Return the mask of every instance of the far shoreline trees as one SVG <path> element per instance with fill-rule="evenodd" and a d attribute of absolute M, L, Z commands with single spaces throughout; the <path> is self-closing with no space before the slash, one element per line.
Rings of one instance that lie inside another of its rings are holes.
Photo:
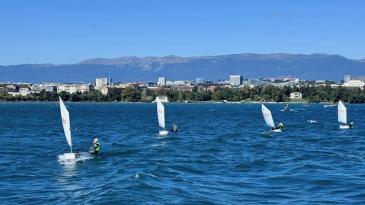
<path fill-rule="evenodd" d="M 152 89 L 136 87 L 131 86 L 124 89 L 110 88 L 108 94 L 104 96 L 99 90 L 93 90 L 84 93 L 78 92 L 71 94 L 64 92 L 47 92 L 43 90 L 39 93 L 35 93 L 25 96 L 12 96 L 0 91 L 0 101 L 57 101 L 59 96 L 65 101 L 80 102 L 152 102 L 157 96 L 164 95 L 168 97 L 171 102 L 183 102 L 187 101 L 192 102 L 226 101 L 231 102 L 238 102 L 242 101 L 247 102 L 292 102 L 289 98 L 291 92 L 301 92 L 303 96 L 303 101 L 313 103 L 324 102 L 328 102 L 332 103 L 340 100 L 351 103 L 365 103 L 365 91 L 358 88 L 347 88 L 339 86 L 335 88 L 328 86 L 311 86 L 291 87 L 259 86 L 252 88 L 247 86 L 240 88 L 218 87 L 213 92 L 201 87 L 194 87 L 191 89 L 184 89 L 165 87 L 161 87 L 156 89 Z"/>

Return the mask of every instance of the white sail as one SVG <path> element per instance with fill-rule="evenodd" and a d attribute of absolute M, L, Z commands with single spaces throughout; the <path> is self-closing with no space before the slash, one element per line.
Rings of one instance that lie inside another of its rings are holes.
<path fill-rule="evenodd" d="M 266 123 L 266 124 L 272 128 L 276 127 L 275 126 L 271 112 L 266 106 L 262 104 L 262 112 L 264 119 Z"/>
<path fill-rule="evenodd" d="M 159 100 L 157 100 L 157 112 L 159 125 L 160 127 L 165 129 L 165 114 L 164 107 L 163 103 Z"/>
<path fill-rule="evenodd" d="M 62 122 L 63 127 L 65 135 L 67 142 L 70 147 L 72 153 L 72 140 L 71 136 L 70 121 L 69 113 L 61 98 L 59 98 L 60 102 L 60 107 Z"/>
<path fill-rule="evenodd" d="M 347 124 L 347 110 L 345 106 L 342 101 L 339 101 L 338 106 L 338 122 L 343 124 Z"/>

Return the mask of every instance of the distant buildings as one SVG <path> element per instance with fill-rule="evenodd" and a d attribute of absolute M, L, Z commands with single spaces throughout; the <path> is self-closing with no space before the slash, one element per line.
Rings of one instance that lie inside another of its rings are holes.
<path fill-rule="evenodd" d="M 81 92 L 81 93 L 85 92 L 89 92 L 90 90 L 90 85 L 88 84 L 59 84 L 57 87 L 57 93 L 64 92 L 62 91 L 72 94 L 77 92 Z"/>
<path fill-rule="evenodd" d="M 168 81 L 167 80 L 166 85 L 171 86 L 190 86 L 192 85 L 192 81 L 188 80 L 179 80 L 177 81 Z"/>
<path fill-rule="evenodd" d="M 53 83 L 48 84 L 44 84 L 43 83 L 39 84 L 34 84 L 31 86 L 31 90 L 36 93 L 38 93 L 42 91 L 43 90 L 47 92 L 51 92 L 56 91 L 57 87 L 57 85 Z"/>
<path fill-rule="evenodd" d="M 161 86 L 165 86 L 166 84 L 166 78 L 164 77 L 159 77 L 158 80 L 157 85 Z"/>
<path fill-rule="evenodd" d="M 358 76 L 344 75 L 344 83 L 341 85 L 344 87 L 348 87 L 359 88 L 363 89 L 365 85 L 365 76 Z"/>
<path fill-rule="evenodd" d="M 241 75 L 230 75 L 230 79 L 229 82 L 231 86 L 240 86 L 242 83 L 242 79 Z"/>
<path fill-rule="evenodd" d="M 290 97 L 289 98 L 293 100 L 298 99 L 302 99 L 302 93 L 300 92 L 292 92 L 291 94 L 290 92 Z"/>
<path fill-rule="evenodd" d="M 111 79 L 109 78 L 104 77 L 102 78 L 96 78 L 95 87 L 95 89 L 100 91 L 102 94 L 107 95 L 109 90 L 108 86 L 111 86 Z"/>
<path fill-rule="evenodd" d="M 314 80 L 310 81 L 306 80 L 302 80 L 292 77 L 267 78 L 255 79 L 243 79 L 241 75 L 230 75 L 228 80 L 227 78 L 215 81 L 211 81 L 203 80 L 203 78 L 197 78 L 195 80 L 173 80 L 167 81 L 165 77 L 159 77 L 157 82 L 120 82 L 111 84 L 111 79 L 106 77 L 100 77 L 95 79 L 95 83 L 91 83 L 87 84 L 83 83 L 42 83 L 38 84 L 22 83 L 0 83 L 0 94 L 5 93 L 14 96 L 25 96 L 32 94 L 39 93 L 43 91 L 50 92 L 66 92 L 72 94 L 78 92 L 84 93 L 94 90 L 98 90 L 104 95 L 108 95 L 109 92 L 113 91 L 123 92 L 126 88 L 131 87 L 136 88 L 146 93 L 149 90 L 160 90 L 158 89 L 181 91 L 185 92 L 200 91 L 209 91 L 214 92 L 222 88 L 232 88 L 236 89 L 246 87 L 254 88 L 258 86 L 263 87 L 267 86 L 284 87 L 286 86 L 291 87 L 297 86 L 295 87 L 311 86 L 315 87 L 320 86 L 329 86 L 333 88 L 340 86 L 344 87 L 365 88 L 365 77 L 358 76 L 344 75 L 344 84 L 339 84 L 333 81 L 323 80 Z M 290 99 L 302 99 L 302 94 L 298 92 L 290 93 Z"/>
<path fill-rule="evenodd" d="M 344 82 L 342 86 L 344 87 L 348 87 L 359 88 L 363 89 L 365 85 L 365 82 L 361 80 L 351 80 Z"/>
<path fill-rule="evenodd" d="M 29 87 L 22 87 L 20 88 L 19 89 L 19 94 L 22 96 L 26 96 L 32 93 L 31 92 L 31 91 Z"/>
<path fill-rule="evenodd" d="M 352 80 L 356 80 L 365 81 L 365 76 L 358 76 L 344 75 L 344 82 L 347 82 Z"/>
<path fill-rule="evenodd" d="M 4 91 L 8 94 L 14 96 L 26 96 L 32 93 L 31 92 L 30 84 L 3 84 L 1 85 L 0 86 L 0 91 Z"/>

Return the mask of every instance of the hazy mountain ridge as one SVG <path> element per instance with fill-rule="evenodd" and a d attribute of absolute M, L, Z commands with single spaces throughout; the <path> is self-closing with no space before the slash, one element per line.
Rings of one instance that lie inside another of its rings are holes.
<path fill-rule="evenodd" d="M 110 74 L 114 81 L 156 81 L 157 77 L 161 76 L 165 76 L 169 79 L 194 79 L 198 77 L 211 80 L 224 79 L 228 79 L 230 74 L 240 74 L 245 78 L 273 77 L 284 76 L 292 76 L 307 79 L 320 79 L 341 80 L 344 74 L 361 75 L 365 75 L 365 63 L 364 59 L 356 60 L 348 59 L 340 55 L 322 54 L 295 54 L 285 53 L 263 54 L 243 53 L 245 54 L 236 54 L 212 56 L 200 56 L 186 57 L 172 56 L 156 57 L 152 56 L 146 57 L 135 57 L 137 56 L 114 58 L 98 58 L 88 59 L 75 64 L 54 65 L 52 64 L 28 64 L 5 66 L 0 66 L 0 81 L 21 81 L 40 82 L 47 81 L 66 82 L 83 81 L 88 82 L 92 81 L 99 76 L 106 76 Z"/>

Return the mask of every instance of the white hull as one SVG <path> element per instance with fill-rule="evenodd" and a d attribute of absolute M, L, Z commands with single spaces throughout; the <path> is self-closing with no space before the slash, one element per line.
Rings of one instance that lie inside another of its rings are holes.
<path fill-rule="evenodd" d="M 283 131 L 280 129 L 275 129 L 270 131 L 274 132 L 278 132 L 276 133 L 281 132 Z"/>
<path fill-rule="evenodd" d="M 168 135 L 168 131 L 166 130 L 161 130 L 160 132 L 159 130 L 159 135 L 162 136 L 167 136 Z"/>
<path fill-rule="evenodd" d="M 76 153 L 64 153 L 63 155 L 59 155 L 58 157 L 60 161 L 71 161 L 76 159 L 77 158 Z"/>
<path fill-rule="evenodd" d="M 340 125 L 340 129 L 349 129 L 351 127 L 348 125 Z"/>

